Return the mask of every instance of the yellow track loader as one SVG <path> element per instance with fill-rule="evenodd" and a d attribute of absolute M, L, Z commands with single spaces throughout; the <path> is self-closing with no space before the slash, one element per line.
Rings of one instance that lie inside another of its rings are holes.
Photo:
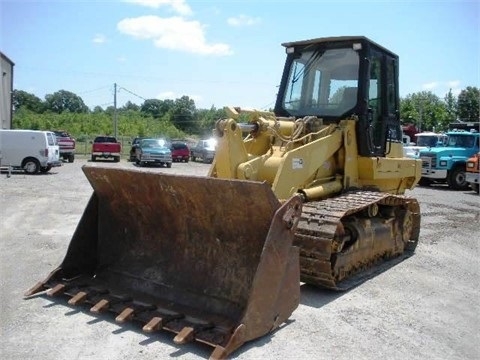
<path fill-rule="evenodd" d="M 71 306 L 87 304 L 93 313 L 111 311 L 118 322 L 139 321 L 146 332 L 165 330 L 175 333 L 174 341 L 179 344 L 194 340 L 213 346 L 212 359 L 225 358 L 244 343 L 272 331 L 285 322 L 298 305 L 300 281 L 334 289 L 348 289 L 393 258 L 397 259 L 415 250 L 421 225 L 418 201 L 404 195 L 406 189 L 412 189 L 420 179 L 421 161 L 403 157 L 402 138 L 399 115 L 398 76 L 398 56 L 364 37 L 338 37 L 286 43 L 287 58 L 274 112 L 228 108 L 229 118 L 220 120 L 214 126 L 219 146 L 207 177 L 196 177 L 154 173 L 131 169 L 106 168 L 96 164 L 82 167 L 94 191 L 70 243 L 65 259 L 57 269 L 27 292 L 26 297 L 45 290 L 49 296 L 67 295 Z"/>

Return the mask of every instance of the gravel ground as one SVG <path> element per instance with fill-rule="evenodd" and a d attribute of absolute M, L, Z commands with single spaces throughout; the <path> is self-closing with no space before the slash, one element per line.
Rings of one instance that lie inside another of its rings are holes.
<path fill-rule="evenodd" d="M 478 249 L 480 210 L 479 198 L 473 191 L 451 191 L 442 186 L 417 189 L 407 194 L 419 199 L 422 213 L 422 225 L 419 243 L 415 255 L 345 293 L 330 292 L 302 284 L 300 305 L 286 324 L 272 334 L 246 344 L 230 357 L 237 359 L 461 359 L 480 359 L 479 253 Z M 145 335 L 135 324 L 119 326 L 109 316 L 95 317 L 83 309 L 73 308 L 42 295 L 24 301 L 23 293 L 61 263 L 73 233 L 93 190 L 80 169 L 87 159 L 76 159 L 74 164 L 66 163 L 47 174 L 28 176 L 18 173 L 0 175 L 1 222 L 0 227 L 1 332 L 0 353 L 2 359 L 93 359 L 208 359 L 212 349 L 199 343 L 179 347 L 172 342 L 173 334 L 167 332 Z M 153 168 L 148 171 L 161 171 L 195 175 L 206 175 L 209 165 L 191 163 L 173 163 L 172 169 Z M 133 167 L 130 162 L 107 165 Z"/>

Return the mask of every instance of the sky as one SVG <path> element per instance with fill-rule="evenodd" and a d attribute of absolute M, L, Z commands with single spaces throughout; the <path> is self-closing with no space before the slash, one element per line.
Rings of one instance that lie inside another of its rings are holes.
<path fill-rule="evenodd" d="M 422 91 L 430 91 L 443 99 L 450 89 L 456 95 L 468 86 L 480 87 L 480 1 L 454 0 L 375 0 L 365 1 L 343 0 L 332 1 L 312 0 L 103 0 L 98 1 L 86 0 L 0 0 L 0 51 L 14 62 L 14 89 L 26 91 L 44 100 L 46 95 L 63 89 L 75 93 L 92 109 L 97 105 L 105 108 L 114 104 L 114 84 L 117 84 L 116 100 L 119 108 L 129 101 L 141 105 L 145 99 L 176 99 L 186 95 L 194 100 L 197 109 L 230 106 L 264 109 L 273 108 L 286 56 L 282 43 L 321 37 L 353 35 L 365 36 L 400 56 L 400 97 Z"/>

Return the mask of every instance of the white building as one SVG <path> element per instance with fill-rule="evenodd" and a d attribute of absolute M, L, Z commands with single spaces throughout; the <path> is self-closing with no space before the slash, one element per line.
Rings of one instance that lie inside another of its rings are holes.
<path fill-rule="evenodd" d="M 11 129 L 12 125 L 12 103 L 13 81 L 13 70 L 14 64 L 7 56 L 0 52 L 0 71 L 1 75 L 0 92 L 0 129 Z"/>

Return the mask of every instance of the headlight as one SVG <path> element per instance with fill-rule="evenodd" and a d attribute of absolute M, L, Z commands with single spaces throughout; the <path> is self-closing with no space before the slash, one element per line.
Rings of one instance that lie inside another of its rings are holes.
<path fill-rule="evenodd" d="M 447 166 L 447 161 L 443 160 L 442 159 L 439 163 L 439 165 L 443 167 Z"/>
<path fill-rule="evenodd" d="M 475 167 L 475 163 L 473 162 L 467 162 L 466 167 L 469 168 L 473 168 Z"/>

